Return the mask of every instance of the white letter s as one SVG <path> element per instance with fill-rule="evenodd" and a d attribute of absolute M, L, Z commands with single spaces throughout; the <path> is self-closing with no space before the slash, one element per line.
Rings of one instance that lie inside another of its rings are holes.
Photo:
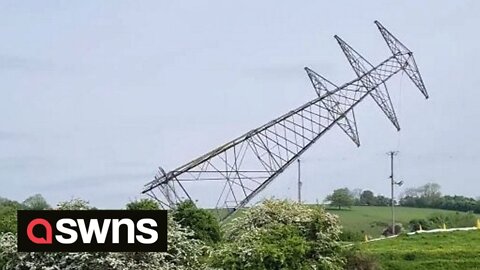
<path fill-rule="evenodd" d="M 137 228 L 140 232 L 151 236 L 149 238 L 145 238 L 145 237 L 141 235 L 137 235 L 136 237 L 139 242 L 143 244 L 151 244 L 155 243 L 158 239 L 158 234 L 155 230 L 150 228 L 146 228 L 145 225 L 146 224 L 150 225 L 150 227 L 157 227 L 157 224 L 155 220 L 148 218 L 144 218 L 146 219 L 142 219 L 137 222 Z"/>
<path fill-rule="evenodd" d="M 76 231 L 70 228 L 67 228 L 63 225 L 67 224 L 71 226 L 72 227 L 76 227 L 76 222 L 72 219 L 65 218 L 57 221 L 56 226 L 57 230 L 62 233 L 70 235 L 71 236 L 66 238 L 60 235 L 56 235 L 55 237 L 58 242 L 62 244 L 71 244 L 77 241 L 78 235 Z"/>

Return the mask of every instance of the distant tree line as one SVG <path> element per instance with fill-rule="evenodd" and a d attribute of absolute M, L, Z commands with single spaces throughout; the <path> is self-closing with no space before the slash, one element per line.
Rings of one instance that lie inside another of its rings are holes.
<path fill-rule="evenodd" d="M 372 191 L 368 190 L 358 190 L 360 189 L 351 190 L 345 187 L 346 188 L 342 188 L 334 190 L 332 194 L 328 195 L 325 200 L 332 207 L 340 209 L 343 207 L 347 207 L 348 208 L 354 205 L 357 206 L 387 206 L 391 204 L 391 200 L 383 195 L 375 195 Z"/>
<path fill-rule="evenodd" d="M 52 208 L 43 197 L 43 196 L 39 194 L 34 195 L 29 197 L 22 202 L 15 201 L 0 197 L 0 233 L 5 232 L 16 232 L 17 228 L 16 219 L 17 210 L 44 210 Z"/>
<path fill-rule="evenodd" d="M 480 213 L 480 200 L 468 197 L 456 195 L 442 195 L 440 191 L 440 185 L 433 183 L 429 183 L 420 187 L 407 189 L 404 195 L 400 200 L 400 205 L 409 207 L 428 208 L 432 208 L 467 212 L 472 211 L 470 212 Z"/>
<path fill-rule="evenodd" d="M 368 190 L 363 190 L 357 198 L 355 198 L 355 205 L 379 206 L 387 206 L 391 204 L 391 199 L 386 197 L 382 195 L 375 195 L 372 191 Z"/>
<path fill-rule="evenodd" d="M 428 183 L 422 186 L 413 188 L 409 188 L 404 192 L 399 201 L 395 201 L 395 204 L 399 204 L 400 206 L 422 208 L 429 208 L 469 212 L 480 213 L 480 200 L 464 196 L 454 195 L 442 195 L 440 191 L 441 188 L 439 184 L 433 183 Z M 387 206 L 391 205 L 391 199 L 380 194 L 376 194 L 370 190 L 365 190 L 357 189 L 351 190 L 346 187 L 334 190 L 332 194 L 328 195 L 325 200 L 330 206 L 340 209 L 344 207 L 348 208 L 354 205 L 357 206 Z"/>

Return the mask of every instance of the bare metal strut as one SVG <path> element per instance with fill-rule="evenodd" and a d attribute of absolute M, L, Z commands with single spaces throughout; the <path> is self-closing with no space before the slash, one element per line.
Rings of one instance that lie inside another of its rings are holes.
<path fill-rule="evenodd" d="M 400 71 L 404 71 L 427 99 L 428 94 L 411 51 L 377 21 L 375 22 L 393 55 L 374 66 L 338 36 L 335 37 L 358 78 L 339 86 L 334 84 L 307 67 L 305 69 L 318 97 L 283 115 L 171 171 L 165 172 L 161 167 L 155 178 L 144 186 L 143 192 L 156 199 L 166 208 L 174 207 L 178 202 L 187 199 L 199 199 L 191 197 L 192 194 L 201 194 L 206 207 L 225 208 L 230 210 L 226 216 L 243 207 L 259 193 L 334 125 L 338 125 L 356 145 L 361 146 L 353 108 L 367 96 L 371 96 L 398 131 L 400 127 L 385 82 Z"/>

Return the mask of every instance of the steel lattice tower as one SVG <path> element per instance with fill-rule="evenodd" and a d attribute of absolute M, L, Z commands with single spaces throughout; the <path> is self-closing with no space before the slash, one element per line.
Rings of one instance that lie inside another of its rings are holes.
<path fill-rule="evenodd" d="M 143 192 L 156 199 L 166 208 L 174 207 L 178 202 L 187 199 L 198 199 L 191 196 L 192 192 L 202 193 L 204 197 L 216 196 L 216 207 L 229 209 L 228 215 L 243 207 L 259 193 L 334 125 L 339 126 L 356 145 L 361 146 L 353 108 L 367 96 L 371 96 L 398 131 L 400 128 L 385 82 L 400 71 L 404 71 L 427 99 L 428 94 L 411 51 L 377 21 L 374 21 L 393 55 L 374 66 L 339 37 L 334 36 L 358 77 L 340 86 L 335 85 L 309 68 L 305 69 L 318 97 L 283 115 L 171 171 L 166 172 L 161 168 L 153 181 L 148 182 L 144 187 Z M 214 194 L 217 187 L 219 194 Z"/>

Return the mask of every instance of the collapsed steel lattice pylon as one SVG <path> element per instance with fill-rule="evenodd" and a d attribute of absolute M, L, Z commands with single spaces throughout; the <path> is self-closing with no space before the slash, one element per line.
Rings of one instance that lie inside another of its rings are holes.
<path fill-rule="evenodd" d="M 145 184 L 143 192 L 158 200 L 164 207 L 172 207 L 181 200 L 190 199 L 198 199 L 190 196 L 191 191 L 199 191 L 210 200 L 217 187 L 219 193 L 214 207 L 230 209 L 229 214 L 244 206 L 250 201 L 336 123 L 358 147 L 360 143 L 353 108 L 367 96 L 371 96 L 398 130 L 400 129 L 385 83 L 391 77 L 401 71 L 405 72 L 426 98 L 429 98 L 411 51 L 377 21 L 375 22 L 393 55 L 374 67 L 370 63 L 338 36 L 335 37 L 356 74 L 357 78 L 340 86 L 335 85 L 309 68 L 305 68 L 318 97 L 264 125 L 249 132 L 172 171 L 166 172 L 161 168 L 153 181 Z M 201 185 L 206 181 L 211 181 L 212 185 Z"/>

